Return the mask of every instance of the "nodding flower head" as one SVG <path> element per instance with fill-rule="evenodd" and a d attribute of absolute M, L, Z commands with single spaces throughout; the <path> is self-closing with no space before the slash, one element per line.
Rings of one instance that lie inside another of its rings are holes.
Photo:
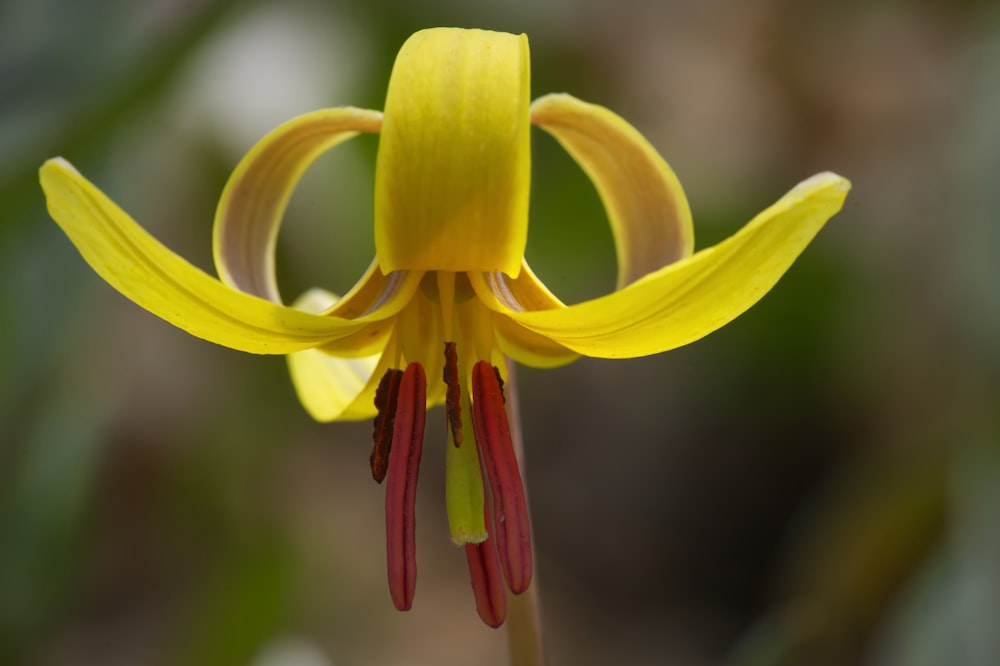
<path fill-rule="evenodd" d="M 465 548 L 478 612 L 491 627 L 504 622 L 508 591 L 518 595 L 530 586 L 533 568 L 528 511 L 508 413 L 507 358 L 536 368 L 562 365 L 581 355 L 616 358 L 650 355 L 690 343 L 725 325 L 761 299 L 845 200 L 850 184 L 832 172 L 806 179 L 724 242 L 695 253 L 690 210 L 674 172 L 640 133 L 613 112 L 560 93 L 530 101 L 528 38 L 481 30 L 435 29 L 415 33 L 400 50 L 391 75 L 384 112 L 342 106 L 308 113 L 277 127 L 250 150 L 231 175 L 219 201 L 214 228 L 214 257 L 219 279 L 206 274 L 160 244 L 61 157 L 47 161 L 40 172 L 51 215 L 98 274 L 137 304 L 198 337 L 250 353 L 287 355 L 293 383 L 306 410 L 319 421 L 373 418 L 372 475 L 385 484 L 388 576 L 392 601 L 401 611 L 412 607 L 416 582 L 415 499 L 427 407 L 444 403 L 447 423 L 446 502 L 452 541 Z M 301 175 L 319 155 L 359 133 L 381 133 L 375 172 L 374 234 L 376 253 L 368 270 L 344 297 L 314 288 L 287 306 L 279 295 L 274 268 L 275 242 L 285 207 Z M 567 307 L 542 284 L 523 259 L 528 225 L 531 124 L 554 136 L 591 179 L 606 209 L 618 257 L 618 289 L 601 297 Z"/>

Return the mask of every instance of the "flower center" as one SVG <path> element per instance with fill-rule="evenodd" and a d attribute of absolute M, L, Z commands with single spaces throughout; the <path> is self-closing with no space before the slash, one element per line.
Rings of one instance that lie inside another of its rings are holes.
<path fill-rule="evenodd" d="M 452 540 L 465 548 L 477 609 L 484 622 L 496 628 L 505 620 L 507 590 L 518 595 L 529 587 L 533 570 L 529 520 L 526 500 L 507 413 L 501 359 L 494 342 L 490 313 L 475 298 L 465 275 L 448 272 L 428 273 L 421 286 L 424 297 L 438 308 L 442 327 L 426 329 L 442 335 L 436 347 L 443 350 L 443 358 L 406 358 L 406 367 L 389 367 L 381 378 L 374 400 L 378 413 L 374 423 L 371 469 L 376 482 L 386 481 L 387 558 L 390 595 L 399 611 L 412 607 L 416 576 L 415 539 L 415 497 L 424 430 L 424 418 L 429 392 L 424 365 L 440 364 L 449 442 L 446 455 L 446 497 Z M 430 341 L 399 341 L 398 349 L 426 350 Z M 400 321 L 399 331 L 423 330 Z"/>

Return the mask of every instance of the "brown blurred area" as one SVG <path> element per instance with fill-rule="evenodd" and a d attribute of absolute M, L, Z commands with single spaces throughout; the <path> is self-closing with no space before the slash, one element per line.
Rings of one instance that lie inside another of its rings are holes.
<path fill-rule="evenodd" d="M 152 3 L 43 1 L 0 6 L 0 663 L 29 666 L 206 665 L 294 666 L 507 664 L 505 637 L 476 618 L 463 557 L 448 539 L 443 497 L 443 411 L 430 414 L 419 498 L 419 579 L 413 612 L 395 612 L 385 586 L 382 492 L 367 472 L 371 424 L 316 424 L 298 406 L 282 359 L 247 356 L 191 338 L 125 300 L 94 275 L 46 213 L 35 173 L 43 160 L 61 153 L 167 245 L 211 271 L 211 220 L 225 178 L 245 151 L 277 123 L 323 105 L 381 106 L 394 52 L 420 27 L 457 24 L 529 34 L 534 95 L 563 91 L 612 108 L 642 131 L 675 169 L 691 200 L 698 249 L 723 239 L 809 174 L 831 169 L 853 180 L 849 201 L 771 293 L 728 327 L 690 346 L 656 357 L 623 361 L 580 360 L 561 369 L 518 371 L 547 649 L 552 664 L 668 664 L 682 666 L 987 666 L 1000 662 L 1000 417 L 1000 12 L 993 2 L 712 0 L 366 3 L 161 0 Z M 371 261 L 371 176 L 377 140 L 369 136 L 340 147 L 310 170 L 291 203 L 279 247 L 278 268 L 287 300 L 314 284 L 344 292 Z M 614 253 L 598 199 L 578 168 L 539 132 L 535 144 L 529 260 L 554 293 L 574 302 L 614 288 Z"/>

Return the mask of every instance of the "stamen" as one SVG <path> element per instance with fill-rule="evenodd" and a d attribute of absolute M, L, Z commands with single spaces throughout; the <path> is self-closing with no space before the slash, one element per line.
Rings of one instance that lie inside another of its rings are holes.
<path fill-rule="evenodd" d="M 470 543 L 465 545 L 465 549 L 477 611 L 481 619 L 490 627 L 497 628 L 502 625 L 506 617 L 507 599 L 494 540 L 488 539 L 481 543 Z"/>
<path fill-rule="evenodd" d="M 529 519 L 523 485 L 514 450 L 504 404 L 503 392 L 498 370 L 485 361 L 479 361 L 473 366 L 472 381 L 472 409 L 474 430 L 484 468 L 492 493 L 494 532 L 498 554 L 507 584 L 515 595 L 527 590 L 531 580 L 533 569 Z"/>
<path fill-rule="evenodd" d="M 447 419 L 452 435 L 452 440 L 455 447 L 460 447 L 463 442 L 463 432 L 461 418 L 461 391 L 460 387 L 456 346 L 455 342 L 445 342 L 445 360 L 443 378 L 447 388 L 446 393 L 446 409 Z"/>
<path fill-rule="evenodd" d="M 506 405 L 506 398 L 504 390 L 504 383 L 503 379 L 499 370 L 496 366 L 492 366 L 496 379 L 501 399 L 503 404 Z M 506 415 L 506 409 L 505 412 Z"/>
<path fill-rule="evenodd" d="M 381 379 L 376 391 L 374 402 L 377 410 L 377 415 L 374 420 L 374 429 L 373 436 L 374 444 L 370 459 L 371 470 L 374 480 L 380 485 L 386 476 L 389 456 L 392 444 L 392 438 L 400 381 L 404 371 L 394 368 L 389 368 Z"/>
<path fill-rule="evenodd" d="M 415 589 L 416 573 L 415 542 L 415 499 L 424 432 L 426 405 L 426 378 L 422 365 L 410 362 L 399 381 L 398 397 L 392 434 L 392 445 L 389 459 L 386 495 L 387 561 L 390 593 L 395 607 L 401 611 L 411 609 Z"/>
<path fill-rule="evenodd" d="M 446 340 L 452 339 L 453 309 L 455 298 L 455 291 L 456 273 L 448 271 L 436 271 L 436 283 L 441 311 L 444 336 Z"/>

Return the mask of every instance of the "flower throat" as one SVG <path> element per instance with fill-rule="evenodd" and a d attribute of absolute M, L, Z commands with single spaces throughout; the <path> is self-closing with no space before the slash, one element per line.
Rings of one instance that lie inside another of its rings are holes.
<path fill-rule="evenodd" d="M 453 540 L 465 550 L 478 613 L 487 625 L 499 627 L 506 617 L 507 590 L 517 595 L 525 591 L 531 582 L 533 567 L 527 504 L 506 409 L 503 374 L 493 360 L 497 356 L 490 328 L 477 325 L 478 316 L 469 316 L 467 308 L 477 309 L 473 290 L 465 274 L 439 271 L 425 274 L 420 290 L 440 311 L 443 322 L 443 381 L 449 440 L 447 486 L 449 517 Z M 416 577 L 415 538 L 415 499 L 423 443 L 428 384 L 423 363 L 410 359 L 403 368 L 399 360 L 382 375 L 376 392 L 371 471 L 377 483 L 386 482 L 386 528 L 388 576 L 391 597 L 399 611 L 412 608 Z M 472 438 L 468 436 L 466 414 L 471 414 Z"/>

